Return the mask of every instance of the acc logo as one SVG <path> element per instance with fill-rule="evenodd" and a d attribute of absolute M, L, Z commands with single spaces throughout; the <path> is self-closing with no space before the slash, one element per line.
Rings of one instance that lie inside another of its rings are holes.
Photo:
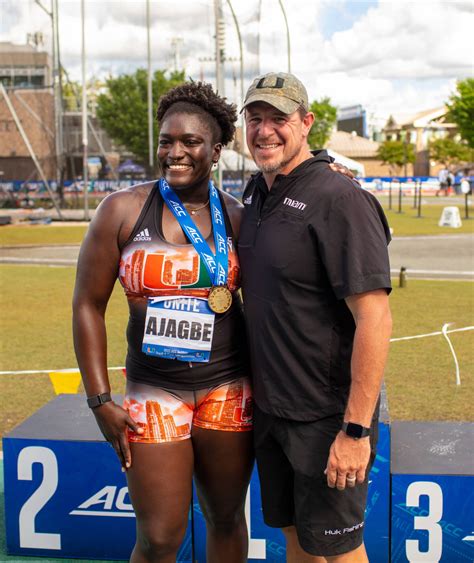
<path fill-rule="evenodd" d="M 202 254 L 202 255 L 205 262 L 209 268 L 213 274 L 216 268 L 216 263 L 214 257 L 211 256 L 205 253 Z"/>
<path fill-rule="evenodd" d="M 171 201 L 170 199 L 169 203 L 173 208 L 174 211 L 177 216 L 185 216 L 186 214 L 186 212 L 182 205 L 177 202 Z"/>
<path fill-rule="evenodd" d="M 123 487 L 119 489 L 117 486 L 105 486 L 100 490 L 82 503 L 77 508 L 69 513 L 70 515 L 87 516 L 133 517 L 135 517 L 132 506 L 126 499 L 128 495 L 128 487 Z"/>
<path fill-rule="evenodd" d="M 218 248 L 219 252 L 224 253 L 226 252 L 226 242 L 224 238 L 218 232 L 216 239 L 217 237 Z"/>
<path fill-rule="evenodd" d="M 222 216 L 221 212 L 216 208 L 218 207 L 213 207 L 214 217 L 215 223 L 221 225 L 223 224 Z"/>
<path fill-rule="evenodd" d="M 195 243 L 203 243 L 203 241 L 198 231 L 195 229 L 189 226 L 184 225 L 183 227 L 186 231 L 191 241 Z"/>

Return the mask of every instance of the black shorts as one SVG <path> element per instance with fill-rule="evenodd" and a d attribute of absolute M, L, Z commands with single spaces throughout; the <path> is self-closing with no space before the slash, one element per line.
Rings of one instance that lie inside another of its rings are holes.
<path fill-rule="evenodd" d="M 378 416 L 374 416 L 371 435 L 371 456 L 365 482 L 352 488 L 341 490 L 329 488 L 325 473 L 330 447 L 341 427 L 343 415 L 332 416 L 313 422 L 301 422 L 284 419 L 264 413 L 254 405 L 254 430 L 255 450 L 261 488 L 264 521 L 268 526 L 281 528 L 295 525 L 300 545 L 307 553 L 317 556 L 334 556 L 349 552 L 360 546 L 363 540 L 364 516 L 367 494 L 369 471 L 375 457 L 375 449 L 378 436 Z"/>

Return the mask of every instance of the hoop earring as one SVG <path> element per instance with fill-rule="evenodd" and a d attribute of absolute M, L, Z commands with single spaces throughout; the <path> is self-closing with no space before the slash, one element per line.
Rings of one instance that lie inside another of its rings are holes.
<path fill-rule="evenodd" d="M 212 170 L 217 170 L 218 166 L 218 161 L 213 161 L 212 168 Z"/>

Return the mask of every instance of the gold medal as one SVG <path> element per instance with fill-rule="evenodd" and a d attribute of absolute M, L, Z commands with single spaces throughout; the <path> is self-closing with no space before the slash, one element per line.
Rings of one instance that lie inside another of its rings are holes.
<path fill-rule="evenodd" d="M 208 303 L 211 310 L 216 313 L 223 313 L 227 311 L 231 307 L 232 301 L 232 295 L 229 289 L 225 286 L 213 286 L 210 290 L 208 298 Z"/>

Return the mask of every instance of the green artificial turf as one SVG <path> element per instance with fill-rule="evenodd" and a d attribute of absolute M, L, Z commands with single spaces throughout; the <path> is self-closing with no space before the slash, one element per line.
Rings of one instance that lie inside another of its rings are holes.
<path fill-rule="evenodd" d="M 76 367 L 71 330 L 71 300 L 74 281 L 74 268 L 53 268 L 33 266 L 1 265 L 0 270 L 2 319 L 0 323 L 0 370 L 56 370 Z M 392 343 L 386 374 L 389 406 L 392 419 L 413 420 L 473 420 L 474 384 L 474 331 L 452 333 L 451 338 L 459 360 L 462 385 L 456 387 L 454 362 L 446 340 L 441 336 Z M 440 331 L 444 323 L 451 322 L 458 328 L 474 325 L 474 285 L 469 282 L 456 282 L 409 280 L 407 288 L 393 290 L 391 300 L 394 322 L 393 337 L 409 336 Z M 4 406 L 0 412 L 0 434 L 4 434 L 55 396 L 48 374 L 17 375 L 0 375 L 0 392 Z M 123 366 L 126 351 L 125 332 L 127 317 L 127 305 L 121 288 L 117 285 L 110 301 L 107 314 L 108 340 L 108 366 Z M 114 391 L 123 393 L 124 379 L 122 371 L 112 371 L 110 375 Z"/>
<path fill-rule="evenodd" d="M 71 303 L 75 274 L 75 268 L 54 268 L 46 267 L 2 265 L 0 269 L 0 309 L 2 313 L 0 324 L 0 371 L 37 370 L 58 370 L 77 367 L 73 348 Z M 2 435 L 54 397 L 54 389 L 48 374 L 0 375 L 0 394 L 3 398 L 3 407 L 0 411 L 0 435 Z M 106 316 L 108 336 L 108 366 L 123 366 L 126 352 L 125 332 L 128 310 L 122 288 L 117 284 L 112 295 Z M 124 377 L 122 371 L 112 371 L 110 375 L 114 391 L 122 393 L 124 389 Z M 79 391 L 84 392 L 81 384 Z"/>
<path fill-rule="evenodd" d="M 398 213 L 398 203 L 393 204 L 392 210 L 388 210 L 387 204 L 383 204 L 383 208 L 388 220 L 390 226 L 393 230 L 393 236 L 415 236 L 445 234 L 474 233 L 474 208 L 470 207 L 469 215 L 472 219 L 464 220 L 464 207 L 460 205 L 453 205 L 459 208 L 462 225 L 460 228 L 444 227 L 439 227 L 438 223 L 441 217 L 444 205 L 428 204 L 422 205 L 422 215 L 419 219 L 417 216 L 417 210 L 412 208 L 412 201 L 403 203 L 402 213 Z M 446 206 L 453 206 L 447 202 Z"/>
<path fill-rule="evenodd" d="M 381 198 L 381 202 L 393 232 L 394 236 L 413 236 L 443 234 L 474 233 L 474 209 L 471 204 L 469 213 L 472 219 L 468 220 L 463 219 L 465 211 L 463 205 L 456 205 L 460 210 L 460 214 L 462 221 L 462 228 L 439 227 L 438 222 L 441 216 L 443 207 L 452 205 L 447 201 L 446 205 L 442 205 L 434 203 L 427 203 L 422 206 L 422 218 L 417 218 L 417 210 L 412 208 L 412 198 L 405 198 L 403 202 L 402 213 L 397 213 L 398 203 L 394 200 L 392 210 L 388 210 L 387 198 Z M 62 244 L 79 244 L 82 240 L 87 229 L 87 225 L 69 225 L 63 222 L 62 224 L 40 225 L 12 225 L 0 227 L 0 246 Z"/>
<path fill-rule="evenodd" d="M 80 244 L 84 236 L 87 229 L 87 225 L 70 225 L 66 224 L 54 225 L 9 225 L 0 227 L 0 245 L 6 246 L 25 245 L 74 244 Z"/>
<path fill-rule="evenodd" d="M 474 421 L 474 412 L 471 406 L 474 402 L 474 330 L 449 334 L 459 363 L 461 386 L 456 386 L 455 365 L 448 343 L 442 335 L 404 341 L 392 342 L 386 372 L 386 380 L 391 420 L 443 420 Z M 393 338 L 440 332 L 444 323 L 452 323 L 451 329 L 474 326 L 474 283 L 461 282 L 409 280 L 407 288 L 395 287 L 391 295 L 391 305 L 394 322 Z"/>

